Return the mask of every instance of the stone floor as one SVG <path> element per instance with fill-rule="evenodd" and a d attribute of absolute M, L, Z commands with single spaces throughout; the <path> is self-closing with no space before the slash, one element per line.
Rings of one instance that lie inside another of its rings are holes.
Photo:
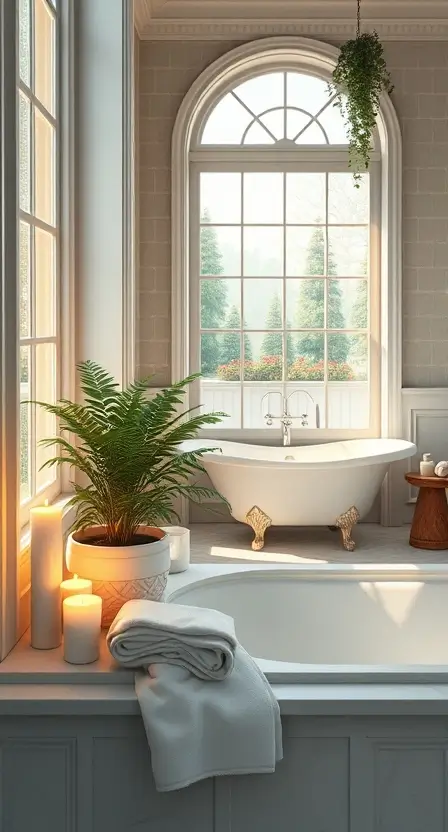
<path fill-rule="evenodd" d="M 252 531 L 242 523 L 198 523 L 191 525 L 191 556 L 193 562 L 215 562 L 298 563 L 439 563 L 448 562 L 448 550 L 438 551 L 419 550 L 409 546 L 408 540 L 410 527 L 388 528 L 373 524 L 360 524 L 354 529 L 353 536 L 357 544 L 354 552 L 350 553 L 343 549 L 339 532 L 333 532 L 326 528 L 292 528 L 280 527 L 269 529 L 266 534 L 265 547 L 261 553 L 251 551 Z"/>

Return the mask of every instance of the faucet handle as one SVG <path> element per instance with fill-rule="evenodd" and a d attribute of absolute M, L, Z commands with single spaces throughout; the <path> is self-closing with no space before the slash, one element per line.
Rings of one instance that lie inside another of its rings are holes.
<path fill-rule="evenodd" d="M 268 414 L 265 414 L 264 418 L 268 426 L 272 426 L 273 422 L 273 418 L 271 414 L 267 413 Z"/>

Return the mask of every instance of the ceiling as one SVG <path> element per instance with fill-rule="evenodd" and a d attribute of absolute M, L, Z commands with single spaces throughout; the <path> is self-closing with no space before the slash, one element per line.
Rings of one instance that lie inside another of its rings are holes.
<path fill-rule="evenodd" d="M 246 40 L 252 34 L 322 34 L 349 35 L 353 32 L 356 13 L 356 0 L 134 0 L 135 20 L 140 37 L 147 39 L 197 39 L 203 37 L 210 39 L 221 39 L 225 37 Z M 365 28 L 377 28 L 381 36 L 391 39 L 432 40 L 448 40 L 448 0 L 362 0 L 361 13 Z"/>

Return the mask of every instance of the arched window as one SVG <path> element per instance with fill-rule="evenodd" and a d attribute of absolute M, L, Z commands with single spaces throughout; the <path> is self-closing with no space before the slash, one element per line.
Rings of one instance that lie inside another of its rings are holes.
<path fill-rule="evenodd" d="M 392 173 L 384 162 L 387 135 L 381 125 L 373 141 L 371 165 L 356 188 L 348 163 L 348 143 L 344 120 L 327 85 L 338 53 L 332 47 L 300 39 L 274 39 L 241 47 L 214 64 L 193 86 L 179 113 L 173 139 L 173 292 L 174 332 L 174 374 L 201 371 L 190 402 L 229 414 L 218 429 L 222 437 L 261 438 L 278 429 L 278 423 L 266 424 L 266 412 L 276 415 L 282 400 L 265 393 L 288 395 L 297 439 L 392 435 L 390 398 L 383 381 L 392 381 L 390 362 L 398 347 L 391 348 L 387 331 L 390 288 L 390 254 L 382 251 L 391 228 L 391 209 L 384 201 Z M 399 284 L 399 252 L 394 266 Z M 181 341 L 184 352 L 179 362 Z"/>

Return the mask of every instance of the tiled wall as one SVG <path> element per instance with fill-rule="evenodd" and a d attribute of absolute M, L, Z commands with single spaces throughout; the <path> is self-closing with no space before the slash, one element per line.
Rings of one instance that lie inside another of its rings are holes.
<path fill-rule="evenodd" d="M 395 88 L 393 99 L 403 131 L 403 217 L 404 260 L 403 303 L 403 356 L 404 386 L 442 386 L 448 383 L 448 43 L 397 43 L 385 43 L 386 56 Z M 205 67 L 236 44 L 221 42 L 141 42 L 139 51 L 140 211 L 140 258 L 138 304 L 139 375 L 155 374 L 154 385 L 170 382 L 170 289 L 170 138 L 177 110 L 189 86 Z"/>

